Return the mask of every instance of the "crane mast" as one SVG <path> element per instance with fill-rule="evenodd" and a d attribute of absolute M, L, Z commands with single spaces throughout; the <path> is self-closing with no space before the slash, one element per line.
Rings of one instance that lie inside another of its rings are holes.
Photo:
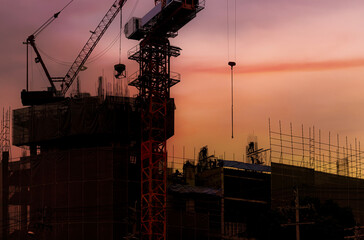
<path fill-rule="evenodd" d="M 167 236 L 166 231 L 167 177 L 167 105 L 170 100 L 170 88 L 179 82 L 179 79 L 171 77 L 170 64 L 171 57 L 176 57 L 180 55 L 180 48 L 170 45 L 168 38 L 176 36 L 178 30 L 194 18 L 196 14 L 204 8 L 204 1 L 192 0 L 165 0 L 161 1 L 156 1 L 156 6 L 141 19 L 132 18 L 124 29 L 128 38 L 137 40 L 141 40 L 138 46 L 128 52 L 129 59 L 139 62 L 139 70 L 135 78 L 130 81 L 129 85 L 136 87 L 139 91 L 139 97 L 141 116 L 141 229 L 141 240 L 165 240 Z"/>

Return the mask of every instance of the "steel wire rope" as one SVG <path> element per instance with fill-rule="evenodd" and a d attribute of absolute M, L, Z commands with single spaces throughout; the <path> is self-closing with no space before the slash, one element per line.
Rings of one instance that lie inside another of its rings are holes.
<path fill-rule="evenodd" d="M 229 0 L 226 0 L 227 6 L 227 19 L 226 17 L 227 24 L 227 54 L 228 52 L 227 57 L 227 61 L 230 61 L 230 41 L 229 26 Z"/>
<path fill-rule="evenodd" d="M 227 19 L 226 17 L 227 23 L 227 47 L 228 55 L 227 53 L 228 60 L 228 64 L 231 68 L 231 135 L 232 140 L 234 137 L 234 94 L 233 68 L 236 64 L 236 0 L 234 2 L 234 40 L 233 44 L 234 52 L 234 61 L 230 61 L 230 26 L 229 21 L 230 23 L 229 12 L 229 0 L 227 0 Z"/>
<path fill-rule="evenodd" d="M 38 35 L 41 32 L 56 19 L 61 12 L 71 4 L 74 0 L 71 0 L 70 2 L 63 7 L 60 11 L 56 13 L 51 17 L 44 23 L 33 33 L 34 37 Z"/>
<path fill-rule="evenodd" d="M 98 60 L 104 55 L 114 46 L 116 42 L 119 38 L 119 32 L 116 36 L 105 49 L 98 53 L 94 56 L 89 58 L 90 59 L 86 62 L 88 63 L 92 63 Z M 58 59 L 51 56 L 45 52 L 45 51 L 38 47 L 39 51 L 43 54 L 49 59 L 54 62 L 58 64 L 70 67 L 72 64 L 72 62 L 70 62 Z"/>
<path fill-rule="evenodd" d="M 119 32 L 117 35 L 112 41 L 104 50 L 92 57 L 90 57 L 88 61 L 85 62 L 87 63 L 92 63 L 97 61 L 98 60 L 108 52 L 115 44 L 119 38 Z"/>
<path fill-rule="evenodd" d="M 237 23 L 236 25 L 237 19 L 237 11 L 236 0 L 235 0 L 234 7 L 234 62 L 236 62 L 236 52 L 237 50 L 236 51 L 237 30 Z"/>
<path fill-rule="evenodd" d="M 121 39 L 122 31 L 122 9 L 120 9 L 120 19 L 119 34 L 119 64 L 121 64 L 121 59 L 122 43 L 122 37 Z"/>
<path fill-rule="evenodd" d="M 116 41 L 120 39 L 119 54 L 119 63 L 121 60 L 121 55 L 122 35 L 122 8 L 120 11 L 120 29 L 117 35 L 113 41 L 102 51 L 95 56 L 94 57 L 90 57 L 87 63 L 91 63 L 96 61 L 104 55 L 115 45 Z M 134 5 L 131 12 L 130 11 L 129 18 L 130 18 L 133 13 L 134 13 L 139 2 L 139 0 L 137 0 Z"/>
<path fill-rule="evenodd" d="M 122 37 L 121 39 L 122 33 L 122 14 L 120 14 L 120 29 L 117 35 L 116 36 L 107 47 L 92 57 L 88 59 L 87 63 L 92 63 L 96 61 L 106 54 L 115 44 L 117 40 L 120 40 L 119 53 L 119 62 L 121 62 L 121 55 Z M 70 62 L 58 59 L 53 57 L 48 54 L 38 46 L 39 51 L 43 53 L 47 58 L 58 64 L 70 67 L 71 66 L 73 62 Z M 134 13 L 139 2 L 139 0 L 137 0 L 134 5 L 132 10 L 129 15 L 129 18 Z M 66 6 L 67 7 L 73 0 Z M 61 10 L 62 11 L 65 7 Z"/>
<path fill-rule="evenodd" d="M 45 52 L 45 51 L 38 47 L 38 49 L 44 56 L 52 61 L 57 63 L 58 64 L 66 66 L 71 66 L 72 62 L 70 62 L 58 59 L 51 56 Z"/>

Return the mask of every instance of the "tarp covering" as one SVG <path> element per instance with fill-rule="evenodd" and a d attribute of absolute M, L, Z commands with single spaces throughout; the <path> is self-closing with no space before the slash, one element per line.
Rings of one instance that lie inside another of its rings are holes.
<path fill-rule="evenodd" d="M 240 162 L 235 161 L 221 160 L 223 164 L 224 167 L 228 167 L 240 169 L 256 171 L 265 172 L 271 172 L 271 167 L 269 166 L 264 165 L 252 164 Z"/>

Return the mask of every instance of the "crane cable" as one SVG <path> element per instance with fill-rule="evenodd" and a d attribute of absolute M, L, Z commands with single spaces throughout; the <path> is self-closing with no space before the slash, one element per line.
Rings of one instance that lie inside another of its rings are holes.
<path fill-rule="evenodd" d="M 116 36 L 110 43 L 107 47 L 98 53 L 88 59 L 87 63 L 92 63 L 98 60 L 110 50 L 115 44 L 119 38 L 119 32 Z M 72 65 L 72 62 L 65 61 L 60 59 L 56 58 L 53 57 L 48 54 L 38 46 L 38 50 L 46 57 L 52 61 L 56 63 L 61 65 L 68 66 L 68 67 Z"/>
<path fill-rule="evenodd" d="M 122 6 L 120 6 L 120 21 L 119 36 L 119 64 L 121 64 L 121 59 L 122 43 L 122 36 L 121 38 L 122 32 Z"/>
<path fill-rule="evenodd" d="M 52 16 L 36 30 L 32 35 L 35 37 L 47 27 L 57 18 L 59 17 L 57 16 L 75 0 L 71 0 L 70 2 L 63 7 L 60 11 L 56 13 Z"/>
<path fill-rule="evenodd" d="M 103 56 L 114 46 L 116 42 L 120 39 L 119 56 L 119 64 L 121 61 L 121 52 L 122 44 L 121 40 L 122 30 L 122 14 L 121 13 L 120 19 L 120 31 L 110 43 L 110 44 L 98 53 L 88 59 L 87 63 L 92 63 L 97 61 Z M 43 50 L 38 47 L 39 51 L 52 61 L 58 64 L 66 66 L 71 66 L 73 62 L 66 61 L 59 59 L 53 57 L 49 55 Z M 130 18 L 134 13 L 139 2 L 139 0 L 137 0 L 134 4 L 134 5 L 130 13 L 128 18 Z M 61 11 L 63 11 L 73 0 L 67 4 Z"/>
<path fill-rule="evenodd" d="M 236 0 L 234 0 L 234 61 L 231 61 L 230 58 L 230 34 L 229 29 L 230 31 L 229 20 L 229 0 L 227 0 L 227 37 L 228 47 L 227 45 L 228 51 L 228 64 L 231 68 L 231 115 L 232 139 L 234 138 L 234 129 L 234 105 L 233 107 L 234 99 L 234 91 L 233 78 L 234 80 L 233 68 L 236 64 Z"/>
<path fill-rule="evenodd" d="M 121 62 L 121 58 L 122 40 L 122 9 L 121 7 L 120 14 L 120 31 L 117 35 L 107 47 L 99 53 L 94 56 L 95 57 L 90 57 L 87 63 L 92 63 L 96 61 L 108 52 L 115 44 L 117 40 L 120 40 L 119 45 L 120 43 L 119 50 L 119 63 Z M 129 18 L 133 15 L 139 2 L 139 0 L 137 0 L 134 4 L 134 5 L 128 17 Z"/>

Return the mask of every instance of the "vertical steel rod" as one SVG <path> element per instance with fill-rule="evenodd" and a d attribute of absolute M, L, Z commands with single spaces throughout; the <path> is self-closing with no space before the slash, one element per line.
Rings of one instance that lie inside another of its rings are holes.
<path fill-rule="evenodd" d="M 232 138 L 234 138 L 233 129 L 233 66 L 231 66 L 231 113 L 232 129 Z"/>

